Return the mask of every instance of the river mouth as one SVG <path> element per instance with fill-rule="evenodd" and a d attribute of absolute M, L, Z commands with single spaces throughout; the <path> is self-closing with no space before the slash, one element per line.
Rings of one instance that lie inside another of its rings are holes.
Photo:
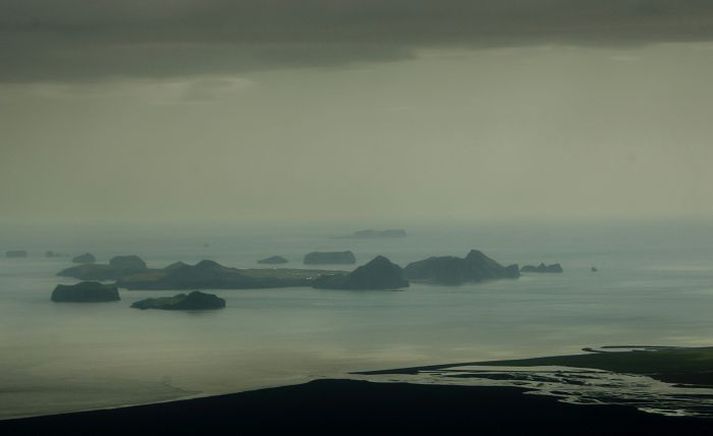
<path fill-rule="evenodd" d="M 631 356 L 641 360 L 642 356 L 655 365 L 660 358 L 681 355 L 681 364 L 686 364 L 684 353 L 694 352 L 693 356 L 711 352 L 706 348 L 698 349 L 650 346 L 610 346 L 597 348 L 584 348 L 589 354 L 509 361 L 457 364 L 353 374 L 355 378 L 377 382 L 402 382 L 424 384 L 500 387 L 514 387 L 524 389 L 526 394 L 556 397 L 561 402 L 580 405 L 618 405 L 634 407 L 640 411 L 668 416 L 680 416 L 704 418 L 713 418 L 713 387 L 705 384 L 686 384 L 666 381 L 657 374 L 644 374 L 632 367 L 631 372 L 571 366 L 567 362 L 575 361 L 592 356 L 601 364 Z M 561 364 L 546 364 L 553 361 Z"/>

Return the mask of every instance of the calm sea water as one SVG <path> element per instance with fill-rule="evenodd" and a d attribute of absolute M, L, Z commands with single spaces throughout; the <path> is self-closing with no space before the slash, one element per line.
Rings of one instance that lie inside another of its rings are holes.
<path fill-rule="evenodd" d="M 713 226 L 706 223 L 671 222 L 651 224 L 436 226 L 409 227 L 409 238 L 389 240 L 343 240 L 329 237 L 359 229 L 345 225 L 259 228 L 191 228 L 175 226 L 133 228 L 72 226 L 4 228 L 0 240 L 0 250 L 28 249 L 31 256 L 25 259 L 0 258 L 0 418 L 90 409 L 230 392 L 295 383 L 319 377 L 339 377 L 351 371 L 454 362 L 571 353 L 584 347 L 610 344 L 713 345 Z M 465 255 L 470 248 L 478 248 L 502 263 L 562 262 L 566 272 L 561 275 L 529 275 L 522 278 L 455 287 L 416 285 L 402 292 L 362 292 L 303 289 L 214 291 L 228 302 L 225 310 L 209 312 L 138 311 L 129 307 L 136 300 L 150 296 L 175 294 L 170 291 L 121 291 L 121 302 L 92 304 L 52 303 L 48 297 L 56 284 L 75 282 L 54 275 L 71 264 L 69 258 L 43 258 L 45 249 L 76 255 L 91 250 L 102 263 L 114 255 L 139 254 L 154 268 L 180 260 L 192 263 L 207 258 L 234 267 L 257 267 L 256 259 L 279 253 L 292 260 L 286 267 L 300 267 L 303 254 L 316 249 L 352 249 L 361 264 L 381 253 L 401 265 L 433 255 Z"/>

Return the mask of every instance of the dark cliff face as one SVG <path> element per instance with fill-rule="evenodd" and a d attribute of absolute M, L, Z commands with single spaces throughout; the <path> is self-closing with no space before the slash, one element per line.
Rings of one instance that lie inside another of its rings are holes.
<path fill-rule="evenodd" d="M 58 285 L 53 292 L 51 296 L 52 301 L 57 302 L 101 302 L 116 301 L 120 300 L 118 289 L 116 285 L 103 284 L 96 282 L 82 282 L 75 285 Z"/>
<path fill-rule="evenodd" d="M 520 274 L 517 265 L 504 266 L 477 250 L 471 250 L 465 258 L 460 258 L 452 256 L 433 257 L 409 264 L 404 270 L 406 277 L 411 280 L 419 280 L 448 285 L 458 285 L 463 283 L 508 278 L 518 278 Z"/>
<path fill-rule="evenodd" d="M 311 252 L 304 256 L 304 264 L 352 264 L 356 263 L 356 259 L 354 255 L 351 251 L 344 251 L 340 252 Z"/>
<path fill-rule="evenodd" d="M 189 294 L 181 294 L 171 297 L 150 298 L 138 301 L 132 304 L 131 307 L 142 309 L 179 310 L 207 310 L 220 309 L 225 307 L 225 300 L 214 295 L 198 291 L 194 291 Z"/>
<path fill-rule="evenodd" d="M 538 266 L 526 265 L 522 267 L 521 272 L 528 273 L 563 273 L 563 267 L 558 263 L 550 265 L 545 265 L 544 263 L 540 263 Z"/>
<path fill-rule="evenodd" d="M 338 274 L 321 277 L 315 280 L 314 287 L 324 289 L 378 290 L 403 288 L 409 286 L 409 282 L 403 278 L 403 269 L 385 257 L 378 256 L 368 263 L 355 269 L 354 271 L 348 274 Z"/>

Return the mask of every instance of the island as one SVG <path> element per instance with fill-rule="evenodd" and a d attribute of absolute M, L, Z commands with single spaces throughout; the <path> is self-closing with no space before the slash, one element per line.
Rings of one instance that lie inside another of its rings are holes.
<path fill-rule="evenodd" d="M 504 266 L 477 250 L 471 250 L 465 258 L 450 256 L 431 257 L 423 260 L 411 263 L 404 268 L 404 273 L 407 279 L 414 281 L 422 281 L 445 285 L 458 285 L 469 282 L 479 282 L 498 279 L 514 279 L 520 276 L 518 265 Z"/>
<path fill-rule="evenodd" d="M 119 301 L 120 299 L 117 286 L 109 284 L 104 284 L 97 282 L 81 282 L 74 285 L 57 285 L 52 294 L 50 299 L 54 302 L 102 302 Z"/>
<path fill-rule="evenodd" d="M 73 263 L 86 264 L 92 264 L 96 262 L 96 257 L 92 254 L 87 252 L 81 255 L 74 257 L 72 260 Z"/>
<path fill-rule="evenodd" d="M 377 230 L 370 229 L 357 231 L 349 235 L 343 236 L 338 237 L 338 239 L 379 239 L 402 238 L 406 237 L 407 235 L 406 231 L 402 229 L 395 229 Z"/>
<path fill-rule="evenodd" d="M 359 267 L 352 272 L 347 274 L 342 273 L 322 275 L 315 281 L 313 287 L 320 289 L 370 290 L 377 290 L 396 289 L 409 287 L 409 282 L 403 278 L 403 271 L 401 267 L 393 263 L 387 258 L 383 256 L 378 256 L 366 264 Z"/>
<path fill-rule="evenodd" d="M 59 272 L 58 276 L 75 278 L 81 280 L 117 280 L 125 276 L 148 271 L 146 264 L 140 257 L 133 255 L 128 256 L 117 256 L 112 258 L 108 264 L 99 264 L 87 263 L 68 268 Z"/>
<path fill-rule="evenodd" d="M 316 251 L 306 254 L 304 257 L 303 264 L 352 264 L 356 263 L 356 259 L 352 251 L 328 252 L 320 252 Z"/>
<path fill-rule="evenodd" d="M 132 290 L 211 289 L 250 289 L 296 287 L 311 287 L 315 279 L 332 271 L 320 270 L 278 268 L 250 269 L 239 269 L 224 266 L 212 260 L 203 260 L 193 266 L 179 261 L 161 269 L 148 269 L 139 273 L 122 275 L 118 278 L 117 283 L 119 287 Z"/>
<path fill-rule="evenodd" d="M 221 309 L 225 307 L 226 303 L 224 299 L 220 298 L 213 294 L 204 293 L 199 291 L 194 291 L 188 294 L 181 293 L 171 297 L 148 298 L 136 302 L 131 305 L 132 308 L 144 309 L 177 310 L 210 310 Z"/>
<path fill-rule="evenodd" d="M 6 257 L 9 258 L 24 258 L 28 256 L 28 252 L 25 250 L 10 250 L 6 252 Z"/>
<path fill-rule="evenodd" d="M 288 263 L 287 259 L 281 256 L 276 255 L 259 260 L 258 261 L 257 263 L 262 264 L 283 264 Z"/>
<path fill-rule="evenodd" d="M 563 267 L 558 263 L 550 265 L 545 265 L 544 263 L 540 263 L 538 266 L 528 265 L 523 266 L 520 271 L 524 273 L 563 273 Z"/>

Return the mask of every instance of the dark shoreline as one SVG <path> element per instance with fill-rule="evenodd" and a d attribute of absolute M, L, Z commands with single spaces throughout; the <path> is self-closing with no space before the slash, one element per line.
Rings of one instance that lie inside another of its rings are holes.
<path fill-rule="evenodd" d="M 581 406 L 561 403 L 551 397 L 523 394 L 524 389 L 504 387 L 482 387 L 381 383 L 351 380 L 334 380 L 324 379 L 302 384 L 233 394 L 114 409 L 93 411 L 0 421 L 0 435 L 52 434 L 63 435 L 151 434 L 250 434 L 275 432 L 309 434 L 322 433 L 337 434 L 450 433 L 511 434 L 515 435 L 530 434 L 594 435 L 633 434 L 713 435 L 713 420 L 687 417 L 669 417 L 641 412 L 632 407 L 603 405 Z"/>

